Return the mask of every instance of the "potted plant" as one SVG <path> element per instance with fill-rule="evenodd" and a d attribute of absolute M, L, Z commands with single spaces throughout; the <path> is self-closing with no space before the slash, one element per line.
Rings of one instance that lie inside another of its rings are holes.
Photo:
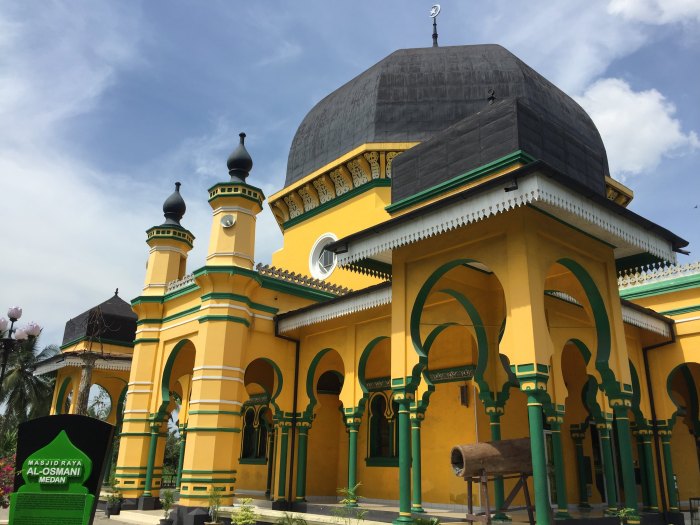
<path fill-rule="evenodd" d="M 161 505 L 164 512 L 164 518 L 160 519 L 160 525 L 172 525 L 173 521 L 170 517 L 170 510 L 172 509 L 174 502 L 174 491 L 165 489 L 161 491 L 160 498 Z"/>
<path fill-rule="evenodd" d="M 256 516 L 252 502 L 252 498 L 243 498 L 241 501 L 239 506 L 231 513 L 231 523 L 237 525 L 256 525 Z M 295 525 L 301 525 L 300 523 Z"/>
<path fill-rule="evenodd" d="M 107 497 L 107 503 L 105 511 L 106 518 L 112 515 L 119 515 L 121 508 L 122 496 L 120 492 L 115 489 Z"/>
<path fill-rule="evenodd" d="M 221 505 L 222 498 L 221 493 L 221 488 L 212 486 L 208 494 L 208 499 L 209 513 L 211 520 L 210 522 L 205 522 L 205 525 L 213 525 L 222 524 L 219 520 L 219 513 Z"/>

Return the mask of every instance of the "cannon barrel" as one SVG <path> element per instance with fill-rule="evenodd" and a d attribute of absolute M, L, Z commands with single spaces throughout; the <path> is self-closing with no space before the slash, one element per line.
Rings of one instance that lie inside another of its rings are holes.
<path fill-rule="evenodd" d="M 476 477 L 484 473 L 488 475 L 521 473 L 532 474 L 532 463 L 529 437 L 519 439 L 460 445 L 453 447 L 451 454 L 451 465 L 456 475 L 465 478 Z"/>

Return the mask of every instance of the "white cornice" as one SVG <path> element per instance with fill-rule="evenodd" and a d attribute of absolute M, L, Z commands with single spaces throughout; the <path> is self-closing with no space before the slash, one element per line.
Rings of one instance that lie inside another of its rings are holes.
<path fill-rule="evenodd" d="M 623 305 L 622 308 L 622 312 L 623 322 L 661 335 L 665 337 L 671 337 L 671 330 L 669 324 L 655 317 L 627 306 Z"/>
<path fill-rule="evenodd" d="M 280 332 L 285 333 L 300 327 L 306 326 L 337 318 L 357 312 L 377 307 L 383 305 L 391 303 L 392 295 L 392 291 L 390 287 L 386 287 L 363 294 L 355 297 L 343 298 L 334 303 L 317 307 L 307 312 L 302 312 L 294 314 L 280 320 L 278 326 Z"/>
<path fill-rule="evenodd" d="M 449 204 L 393 226 L 380 226 L 380 233 L 348 242 L 347 253 L 338 253 L 338 265 L 344 266 L 389 252 L 394 249 L 406 245 L 527 205 L 532 205 L 581 230 L 614 246 L 616 258 L 647 252 L 671 262 L 675 261 L 675 254 L 669 241 L 603 206 L 594 202 L 540 173 L 533 173 L 518 179 L 518 188 L 508 192 L 502 187 L 497 187 Z"/>
<path fill-rule="evenodd" d="M 84 362 L 81 357 L 73 356 L 68 356 L 63 359 L 44 364 L 40 364 L 32 373 L 36 376 L 46 374 L 63 368 L 70 367 L 80 368 L 84 366 Z M 131 359 L 100 359 L 95 360 L 94 369 L 118 371 L 129 371 L 131 367 Z"/>

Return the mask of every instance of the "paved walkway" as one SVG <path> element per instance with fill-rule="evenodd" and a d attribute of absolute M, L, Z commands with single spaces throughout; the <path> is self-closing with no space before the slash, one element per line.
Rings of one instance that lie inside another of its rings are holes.
<path fill-rule="evenodd" d="M 103 511 L 97 510 L 93 524 L 105 525 L 109 524 L 113 525 L 121 523 L 139 525 L 158 525 L 164 513 L 160 510 L 148 511 L 122 511 L 120 515 L 106 518 Z M 317 514 L 301 514 L 309 525 L 334 525 L 343 524 L 343 520 L 337 517 Z M 256 507 L 256 514 L 264 521 L 273 523 L 285 513 L 281 511 L 277 511 L 267 508 Z M 428 514 L 446 518 L 459 519 L 464 517 L 465 513 L 436 508 L 432 508 L 428 505 L 426 509 Z M 398 508 L 387 504 L 371 503 L 362 503 L 361 508 L 372 510 L 392 511 L 398 513 Z M 508 513 L 514 520 L 507 525 L 518 525 L 527 523 L 527 513 L 523 510 Z M 0 525 L 8 523 L 8 509 L 0 509 Z M 363 520 L 361 525 L 388 525 L 384 522 Z M 596 516 L 602 513 L 602 508 L 586 512 L 586 516 Z M 223 515 L 228 516 L 234 507 L 222 507 Z M 575 518 L 585 515 L 572 509 L 571 513 Z M 686 525 L 691 525 L 689 513 L 684 513 Z M 695 525 L 699 525 L 696 520 Z"/>

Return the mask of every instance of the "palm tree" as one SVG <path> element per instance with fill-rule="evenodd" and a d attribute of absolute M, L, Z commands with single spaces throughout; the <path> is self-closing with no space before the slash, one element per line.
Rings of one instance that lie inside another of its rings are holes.
<path fill-rule="evenodd" d="M 50 345 L 38 352 L 37 347 L 37 338 L 31 338 L 23 342 L 19 346 L 9 357 L 7 371 L 2 387 L 2 398 L 0 398 L 0 405 L 5 405 L 5 414 L 4 421 L 15 426 L 27 420 L 49 414 L 55 379 L 55 374 L 35 376 L 33 372 L 38 363 L 59 353 L 59 348 L 55 345 Z"/>

